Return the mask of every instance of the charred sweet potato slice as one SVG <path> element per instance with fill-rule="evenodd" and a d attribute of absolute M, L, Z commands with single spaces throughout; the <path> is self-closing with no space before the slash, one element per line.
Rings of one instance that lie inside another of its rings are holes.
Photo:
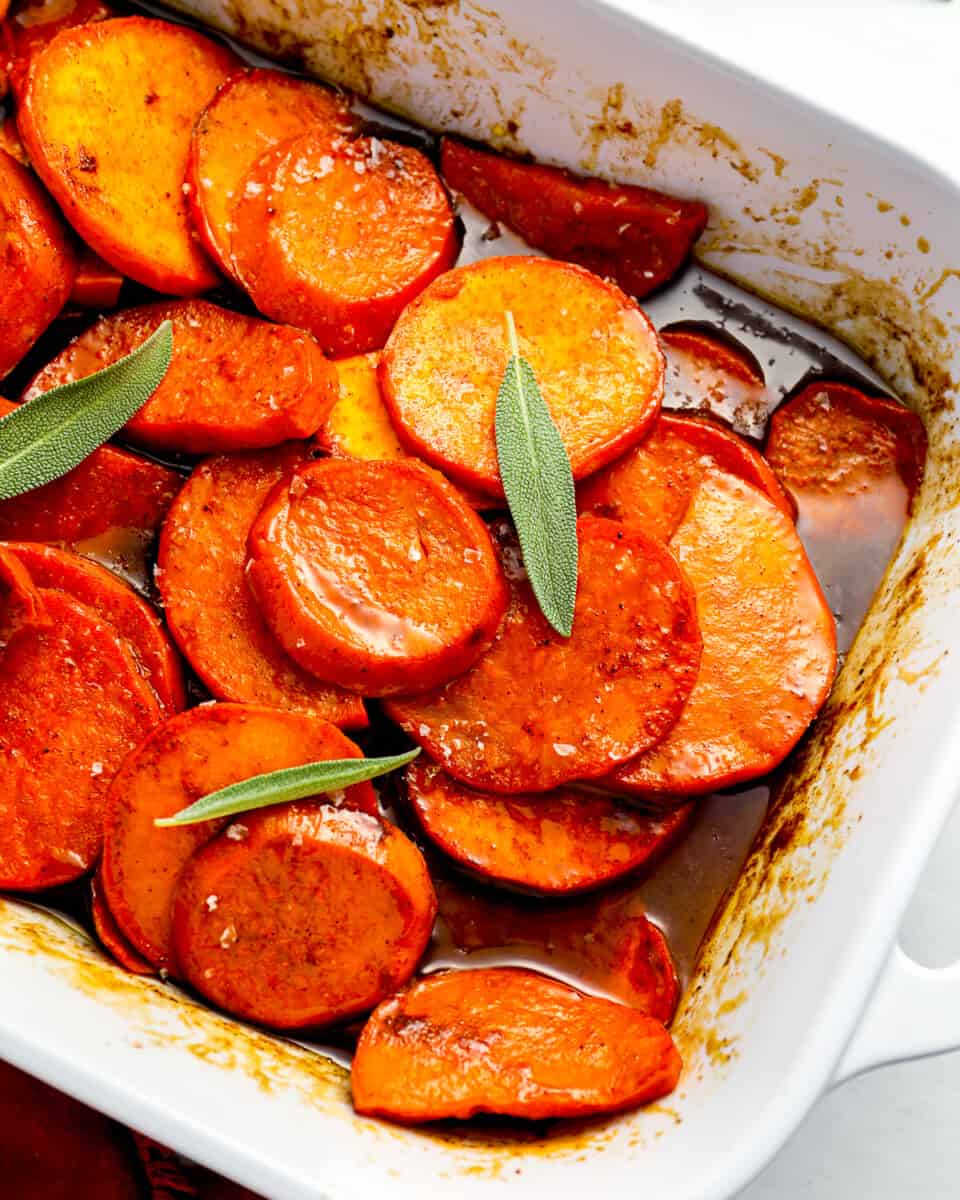
<path fill-rule="evenodd" d="M 497 531 L 512 592 L 510 605 L 492 646 L 468 673 L 426 694 L 386 700 L 385 710 L 455 778 L 470 785 L 495 792 L 541 792 L 573 780 L 600 776 L 660 740 L 677 720 L 696 679 L 701 649 L 693 591 L 668 547 L 633 527 L 594 517 L 581 517 L 578 524 L 580 550 L 578 591 L 571 638 L 562 638 L 547 625 L 524 575 L 517 548 L 503 524 Z"/>
<path fill-rule="evenodd" d="M 225 274 L 234 275 L 231 247 L 232 233 L 232 211 L 242 179 L 266 151 L 309 130 L 326 129 L 332 134 L 348 135 L 357 131 L 359 121 L 349 111 L 349 96 L 329 88 L 276 70 L 254 69 L 234 76 L 222 85 L 197 120 L 193 130 L 187 169 L 190 215 L 204 247 Z"/>
<path fill-rule="evenodd" d="M 255 775 L 323 759 L 363 757 L 357 747 L 331 724 L 295 713 L 251 705 L 217 704 L 195 708 L 164 722 L 125 762 L 111 787 L 106 806 L 104 855 L 101 870 L 105 900 L 127 941 L 154 966 L 176 969 L 171 952 L 171 904 L 181 870 L 194 852 L 227 824 L 223 818 L 195 825 L 156 828 L 154 818 L 172 815 L 204 795 Z M 376 796 L 368 783 L 346 789 L 343 804 L 371 814 L 376 812 Z M 233 823 L 231 838 L 245 837 L 246 820 Z"/>
<path fill-rule="evenodd" d="M 639 298 L 662 286 L 680 269 L 707 223 L 707 207 L 699 201 L 680 199 L 655 190 L 577 176 L 565 170 L 512 158 L 444 137 L 442 145 L 441 169 L 447 184 L 488 217 L 511 228 L 533 246 L 556 258 L 577 263 L 601 276 L 613 278 L 626 292 Z"/>
<path fill-rule="evenodd" d="M 237 840 L 221 833 L 194 855 L 179 878 L 172 908 L 175 954 L 186 978 L 209 1000 L 233 1014 L 276 1028 L 299 1029 L 328 1025 L 369 1010 L 410 979 L 431 935 L 437 903 L 426 865 L 417 847 L 398 829 L 370 815 L 302 802 L 244 816 L 245 837 Z"/>
<path fill-rule="evenodd" d="M 95 934 L 107 953 L 129 972 L 141 975 L 152 975 L 156 973 L 155 968 L 132 947 L 121 931 L 107 904 L 103 894 L 103 885 L 97 873 L 91 880 L 90 903 L 90 912 Z"/>
<path fill-rule="evenodd" d="M 370 696 L 425 691 L 464 673 L 489 645 L 507 606 L 508 590 L 487 529 L 453 485 L 432 469 L 410 458 L 388 463 L 330 459 L 303 465 L 272 492 L 252 528 L 248 544 L 247 580 L 269 625 L 289 655 L 315 675 Z"/>
<path fill-rule="evenodd" d="M 20 360 L 60 311 L 70 295 L 76 269 L 75 257 L 64 226 L 54 206 L 29 171 L 6 152 L 0 150 L 0 320 L 0 379 Z"/>
<path fill-rule="evenodd" d="M 365 1026 L 353 1061 L 351 1079 L 355 1110 L 409 1124 L 448 1118 L 466 1119 L 481 1112 L 535 1119 L 581 1116 L 631 1109 L 667 1094 L 676 1086 L 682 1064 L 670 1035 L 658 1021 L 625 1006 L 582 994 L 569 986 L 527 970 L 490 968 L 465 971 L 448 971 L 426 977 L 378 1007 Z"/>
<path fill-rule="evenodd" d="M 165 377 L 145 405 L 125 427 L 126 436 L 152 450 L 201 454 L 270 447 L 291 439 L 308 437 L 316 431 L 337 397 L 336 373 L 312 338 L 298 330 L 261 321 L 219 307 L 202 300 L 155 303 L 105 316 L 72 342 L 35 377 L 23 396 L 24 401 L 52 388 L 92 374 L 137 349 L 165 319 L 173 322 L 173 359 Z"/>
<path fill-rule="evenodd" d="M 458 481 L 498 498 L 503 495 L 497 463 L 494 427 L 496 400 L 508 358 L 504 312 L 514 313 L 521 351 L 533 367 L 540 389 L 566 446 L 576 480 L 612 461 L 643 436 L 657 417 L 663 386 L 663 359 L 655 332 L 646 317 L 619 288 L 574 265 L 521 256 L 488 259 L 452 270 L 429 286 L 400 316 L 381 359 L 380 376 L 385 399 L 400 437 L 408 448 Z"/>
<path fill-rule="evenodd" d="M 203 461 L 194 471 L 170 511 L 161 536 L 156 578 L 169 630 L 187 660 L 213 694 L 223 700 L 264 704 L 309 714 L 348 728 L 362 728 L 368 721 L 361 698 L 315 679 L 290 660 L 265 623 L 247 585 L 244 570 L 249 530 L 271 490 L 303 460 L 304 448 L 297 443 L 267 451 L 221 456 Z"/>
<path fill-rule="evenodd" d="M 32 164 L 74 227 L 99 255 L 122 273 L 158 291 L 190 296 L 214 286 L 218 276 L 191 232 L 183 186 L 193 123 L 219 85 L 240 67 L 237 58 L 223 47 L 184 26 L 142 17 L 128 17 L 65 29 L 31 59 L 18 112 L 19 127 Z"/>
<path fill-rule="evenodd" d="M 326 352 L 342 357 L 382 347 L 400 312 L 430 281 L 454 264 L 459 243 L 448 197 L 430 161 L 414 147 L 363 137 L 350 142 L 323 129 L 311 131 L 266 153 L 245 177 L 232 211 L 234 267 L 255 304 L 265 315 L 311 331 Z"/>
<path fill-rule="evenodd" d="M 614 798 L 563 788 L 543 794 L 502 796 L 467 788 L 422 757 L 407 768 L 405 779 L 407 799 L 418 821 L 431 840 L 460 865 L 490 880 L 550 895 L 562 895 L 592 889 L 649 864 L 669 848 L 687 827 L 694 808 L 690 804 L 658 815 L 649 814 Z"/>

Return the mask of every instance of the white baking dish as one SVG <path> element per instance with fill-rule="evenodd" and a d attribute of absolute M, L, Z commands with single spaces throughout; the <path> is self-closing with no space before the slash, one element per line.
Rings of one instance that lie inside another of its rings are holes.
<path fill-rule="evenodd" d="M 344 1072 L 307 1050 L 255 1033 L 105 963 L 82 934 L 26 904 L 0 903 L 0 1053 L 26 1069 L 276 1199 L 420 1198 L 429 1191 L 458 1196 L 660 1195 L 675 1200 L 728 1197 L 757 1172 L 829 1084 L 879 1061 L 960 1046 L 960 970 L 922 971 L 896 951 L 857 1035 L 852 1036 L 889 953 L 903 908 L 956 793 L 960 762 L 960 635 L 954 598 L 960 579 L 957 389 L 950 376 L 960 374 L 960 193 L 956 184 L 907 154 L 634 20 L 615 6 L 569 0 L 455 1 L 181 0 L 201 17 L 426 123 L 532 151 L 539 158 L 704 197 L 714 216 L 698 252 L 705 264 L 829 328 L 848 342 L 927 420 L 931 455 L 918 508 L 831 700 L 717 925 L 675 1025 L 687 1065 L 678 1093 L 654 1109 L 574 1130 L 561 1141 L 495 1142 L 476 1129 L 465 1138 L 402 1130 L 353 1116 Z"/>

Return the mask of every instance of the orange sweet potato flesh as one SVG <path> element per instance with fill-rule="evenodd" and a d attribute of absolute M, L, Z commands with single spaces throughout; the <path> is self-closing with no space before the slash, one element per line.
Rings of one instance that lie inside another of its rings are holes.
<path fill-rule="evenodd" d="M 576 480 L 609 463 L 642 437 L 658 415 L 663 386 L 664 361 L 653 326 L 622 290 L 579 267 L 539 258 L 517 256 L 488 259 L 453 270 L 433 283 L 402 313 L 379 363 L 383 393 L 399 435 L 409 449 L 465 485 L 499 498 L 503 495 L 497 463 L 494 423 L 497 396 L 509 355 L 504 318 L 506 310 L 514 314 L 521 351 L 533 368 L 541 391 L 566 446 Z"/>
<path fill-rule="evenodd" d="M 556 258 L 581 264 L 601 276 L 613 278 L 627 293 L 641 298 L 661 286 L 680 269 L 707 223 L 707 207 L 698 201 L 680 199 L 658 191 L 577 176 L 565 170 L 514 159 L 444 137 L 442 147 L 441 171 L 450 187 L 465 196 L 482 214 L 511 228 L 533 246 Z"/>
<path fill-rule="evenodd" d="M 492 646 L 469 672 L 443 687 L 421 695 L 387 700 L 385 710 L 453 777 L 478 788 L 505 793 L 546 791 L 570 781 L 605 775 L 614 763 L 627 761 L 662 738 L 678 718 L 697 677 L 701 648 L 693 591 L 668 547 L 633 527 L 594 517 L 579 519 L 579 580 L 572 636 L 565 639 L 550 629 L 524 576 L 517 548 L 502 524 L 499 529 L 512 600 Z"/>
<path fill-rule="evenodd" d="M 219 85 L 240 67 L 234 55 L 216 43 L 180 25 L 142 17 L 126 17 L 64 30 L 31 59 L 18 112 L 18 124 L 32 164 L 76 230 L 100 256 L 122 273 L 158 291 L 176 295 L 192 295 L 213 287 L 219 278 L 191 231 L 183 185 L 193 123 Z"/>
<path fill-rule="evenodd" d="M 412 459 L 389 462 L 364 462 L 332 458 L 302 465 L 270 495 L 250 532 L 246 577 L 266 621 L 288 654 L 314 675 L 369 696 L 425 691 L 449 681 L 472 666 L 492 641 L 507 605 L 508 588 L 486 527 L 454 486 L 432 469 Z"/>
<path fill-rule="evenodd" d="M 792 522 L 756 489 L 725 472 L 707 471 L 670 543 L 694 588 L 704 647 L 699 676 L 678 722 L 658 745 L 610 776 L 613 788 L 639 793 L 697 794 L 741 783 L 769 772 L 787 756 L 822 706 L 833 683 L 836 666 L 836 637 L 833 617 Z"/>
<path fill-rule="evenodd" d="M 648 533 L 668 541 L 680 524 L 698 484 L 709 470 L 721 469 L 763 490 L 778 509 L 792 519 L 794 506 L 773 472 L 755 448 L 724 426 L 708 418 L 663 412 L 647 437 L 610 466 L 581 483 L 577 490 L 578 511 L 624 521 L 638 521 Z"/>
<path fill-rule="evenodd" d="M 89 607 L 60 591 L 36 589 L 36 611 L 9 634 L 0 661 L 0 888 L 29 892 L 71 881 L 89 871 L 101 850 L 103 813 L 108 784 L 125 757 L 161 719 L 162 714 L 154 694 L 123 640 Z"/>
<path fill-rule="evenodd" d="M 29 167 L 29 160 L 21 140 L 13 117 L 8 117 L 0 123 L 0 151 L 4 152 L 25 167 Z M 0 95 L 2 95 L 2 69 L 0 69 Z"/>
<path fill-rule="evenodd" d="M 569 986 L 532 972 L 507 967 L 448 972 L 426 977 L 378 1007 L 363 1030 L 352 1065 L 351 1082 L 356 1111 L 410 1124 L 448 1118 L 466 1119 L 481 1112 L 533 1119 L 585 1116 L 634 1108 L 668 1094 L 677 1084 L 682 1064 L 670 1035 L 658 1021 L 628 1007 L 584 995 Z"/>
<path fill-rule="evenodd" d="M 85 309 L 100 310 L 116 308 L 125 279 L 121 274 L 88 248 L 84 248 L 79 257 L 76 275 L 69 299 L 71 304 Z"/>
<path fill-rule="evenodd" d="M 70 552 L 39 543 L 9 542 L 0 546 L 22 564 L 36 587 L 66 592 L 96 612 L 124 642 L 153 691 L 165 715 L 169 715 L 185 707 L 186 699 L 182 669 L 178 658 L 155 611 L 125 583 L 103 567 Z"/>
<path fill-rule="evenodd" d="M 244 571 L 249 530 L 271 490 L 303 460 L 304 448 L 296 443 L 267 451 L 221 456 L 203 461 L 194 471 L 170 511 L 160 541 L 156 581 L 162 599 L 168 628 L 187 660 L 213 694 L 223 700 L 264 704 L 312 715 L 349 728 L 361 728 L 368 722 L 362 700 L 341 689 L 321 683 L 290 660 L 268 629 L 248 587 Z"/>
<path fill-rule="evenodd" d="M 294 438 L 306 438 L 316 431 L 336 399 L 337 380 L 334 369 L 308 334 L 223 309 L 201 299 L 154 303 L 105 316 L 67 346 L 31 382 L 23 397 L 24 401 L 52 388 L 87 376 L 120 359 L 141 345 L 165 319 L 173 323 L 174 350 L 170 368 L 153 395 L 125 428 L 126 437 L 152 450 L 200 454 L 269 447 Z"/>
<path fill-rule="evenodd" d="M 382 347 L 400 312 L 430 281 L 453 265 L 459 248 L 452 210 L 446 193 L 430 161 L 416 148 L 366 137 L 348 141 L 320 128 L 277 147 L 261 157 L 245 178 L 232 211 L 234 267 L 256 306 L 267 316 L 310 330 L 327 352 L 342 357 Z"/>
<path fill-rule="evenodd" d="M 405 779 L 407 800 L 425 833 L 453 860 L 484 878 L 549 895 L 571 894 L 597 887 L 650 864 L 666 851 L 688 826 L 694 806 L 688 805 L 654 816 L 613 798 L 562 788 L 538 795 L 495 795 L 464 787 L 422 756 L 407 768 Z"/>
<path fill-rule="evenodd" d="M 203 245 L 225 275 L 234 276 L 231 250 L 233 209 L 241 182 L 259 158 L 268 150 L 313 128 L 346 135 L 356 131 L 359 122 L 349 111 L 349 96 L 280 71 L 256 69 L 233 76 L 221 86 L 199 117 L 193 129 L 186 176 L 191 219 Z"/>
<path fill-rule="evenodd" d="M 0 75 L 6 68 L 15 93 L 19 93 L 23 87 L 31 56 L 39 51 L 63 29 L 107 19 L 114 16 L 114 10 L 100 0 L 14 0 L 7 19 L 0 28 Z"/>
<path fill-rule="evenodd" d="M 666 1024 L 672 1020 L 680 997 L 680 986 L 666 937 L 646 916 L 643 898 L 631 886 L 562 902 L 526 898 L 458 884 L 438 878 L 439 919 L 435 939 L 441 963 L 461 962 L 472 955 L 489 964 L 491 955 L 503 965 L 513 965 L 518 960 L 549 975 L 575 981 L 583 990 L 626 1004 Z"/>
<path fill-rule="evenodd" d="M 319 802 L 280 806 L 243 817 L 248 834 L 240 841 L 218 835 L 192 857 L 179 878 L 173 905 L 174 947 L 185 977 L 209 1000 L 233 1014 L 278 1029 L 302 1029 L 328 1025 L 367 1011 L 410 979 L 430 938 L 437 906 L 434 891 L 422 853 L 400 830 L 366 814 L 337 809 Z"/>
<path fill-rule="evenodd" d="M 139 953 L 157 967 L 176 969 L 171 952 L 171 904 L 181 870 L 194 851 L 225 827 L 226 817 L 195 825 L 159 829 L 153 825 L 156 817 L 170 816 L 208 793 L 258 774 L 325 759 L 363 757 L 357 747 L 331 724 L 299 714 L 253 705 L 215 704 L 197 707 L 164 722 L 125 762 L 113 781 L 106 804 L 104 854 L 101 871 L 105 899 L 124 936 Z M 342 803 L 370 814 L 376 811 L 376 797 L 370 784 L 361 784 L 346 790 Z M 245 837 L 246 818 L 233 823 L 233 839 Z"/>
<path fill-rule="evenodd" d="M 663 402 L 666 408 L 712 415 L 754 435 L 761 435 L 772 402 L 760 366 L 745 347 L 717 332 L 696 327 L 682 326 L 660 330 L 660 339 L 667 362 Z"/>
<path fill-rule="evenodd" d="M 0 151 L 0 244 L 4 248 L 0 260 L 0 379 L 15 366 L 59 312 L 69 297 L 76 269 L 75 257 L 62 221 L 42 189 L 27 169 L 4 151 Z"/>
<path fill-rule="evenodd" d="M 134 949 L 124 936 L 108 907 L 103 894 L 103 886 L 99 876 L 95 874 L 91 880 L 90 904 L 91 916 L 96 935 L 104 949 L 122 966 L 131 973 L 142 975 L 154 975 L 156 969 Z"/>

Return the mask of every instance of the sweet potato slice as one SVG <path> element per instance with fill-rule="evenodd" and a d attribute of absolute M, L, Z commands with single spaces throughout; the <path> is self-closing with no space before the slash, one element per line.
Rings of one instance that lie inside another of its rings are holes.
<path fill-rule="evenodd" d="M 37 588 L 37 612 L 11 632 L 0 655 L 0 887 L 28 892 L 71 881 L 87 872 L 99 856 L 102 843 L 102 817 L 108 785 L 122 760 L 162 718 L 158 702 L 123 640 L 92 609 L 62 592 Z"/>
<path fill-rule="evenodd" d="M 194 851 L 218 833 L 227 822 L 224 818 L 199 824 L 161 829 L 154 826 L 154 818 L 172 815 L 208 793 L 258 774 L 324 759 L 363 757 L 357 747 L 331 724 L 299 714 L 250 705 L 218 704 L 197 707 L 164 722 L 126 761 L 112 783 L 106 806 L 104 855 L 101 870 L 105 899 L 121 930 L 133 947 L 155 966 L 174 969 L 171 953 L 171 903 L 181 870 Z M 346 789 L 341 802 L 369 814 L 376 812 L 376 798 L 370 783 Z M 243 840 L 248 822 L 245 816 L 232 824 L 229 839 Z"/>
<path fill-rule="evenodd" d="M 113 10 L 101 0 L 14 0 L 7 18 L 0 28 L 0 74 L 6 69 L 15 93 L 19 93 L 23 86 L 31 56 L 39 51 L 63 29 L 107 19 L 115 15 Z"/>
<path fill-rule="evenodd" d="M 822 706 L 833 683 L 836 666 L 836 640 L 833 618 L 792 522 L 756 489 L 729 474 L 710 470 L 702 479 L 685 516 L 670 542 L 694 588 L 704 647 L 699 676 L 678 722 L 658 745 L 611 775 L 612 787 L 638 793 L 698 794 L 739 783 L 767 773 L 786 757 Z"/>
<path fill-rule="evenodd" d="M 706 418 L 663 412 L 647 438 L 611 465 L 582 483 L 577 490 L 578 511 L 624 521 L 638 521 L 648 533 L 668 541 L 680 524 L 698 484 L 709 470 L 721 469 L 747 481 L 764 492 L 787 517 L 793 518 L 793 504 L 762 456 L 750 444 L 719 423 Z"/>
<path fill-rule="evenodd" d="M 0 151 L 0 331 L 0 379 L 10 371 L 59 312 L 69 297 L 76 269 L 75 257 L 62 222 L 50 201 L 29 171 L 6 152 Z"/>
<path fill-rule="evenodd" d="M 29 167 L 29 160 L 21 140 L 13 117 L 8 117 L 0 123 L 0 151 L 4 152 L 25 167 Z M 0 68 L 0 95 L 2 95 L 3 86 L 2 81 L 2 68 Z"/>
<path fill-rule="evenodd" d="M 556 258 L 577 263 L 601 276 L 613 278 L 627 293 L 641 298 L 661 286 L 680 269 L 707 223 L 707 207 L 699 201 L 680 199 L 655 190 L 577 176 L 565 170 L 511 158 L 445 137 L 442 144 L 441 170 L 447 183 L 490 219 L 504 224 L 537 248 Z"/>
<path fill-rule="evenodd" d="M 103 894 L 103 885 L 97 873 L 91 880 L 90 905 L 91 916 L 96 936 L 108 954 L 129 972 L 141 975 L 152 975 L 156 973 L 155 968 L 132 947 L 123 934 L 110 911 Z"/>
<path fill-rule="evenodd" d="M 64 30 L 31 59 L 18 116 L 19 128 L 32 163 L 71 223 L 96 252 L 118 270 L 155 290 L 177 295 L 192 295 L 212 287 L 219 277 L 191 233 L 183 185 L 193 123 L 219 85 L 240 67 L 233 53 L 184 26 L 142 17 L 127 17 Z"/>
<path fill-rule="evenodd" d="M 233 77 L 223 84 L 198 118 L 193 130 L 186 174 L 191 218 L 204 247 L 226 275 L 234 275 L 231 247 L 232 229 L 232 208 L 245 175 L 266 151 L 307 131 L 325 129 L 332 135 L 349 135 L 358 129 L 358 119 L 350 112 L 348 95 L 279 71 L 254 69 Z"/>
<path fill-rule="evenodd" d="M 693 591 L 667 546 L 635 528 L 588 516 L 578 520 L 580 552 L 578 591 L 571 638 L 563 638 L 548 627 L 524 575 L 515 543 L 504 525 L 497 528 L 511 585 L 511 603 L 492 647 L 467 674 L 430 693 L 387 700 L 385 710 L 454 777 L 470 785 L 496 792 L 541 792 L 573 780 L 600 776 L 660 740 L 676 721 L 696 680 L 701 648 Z"/>
<path fill-rule="evenodd" d="M 761 437 L 772 402 L 762 371 L 747 349 L 721 335 L 700 328 L 677 327 L 660 330 L 660 340 L 667 361 L 663 403 L 667 408 L 709 415 L 729 423 L 750 436 Z"/>
<path fill-rule="evenodd" d="M 77 272 L 69 299 L 71 305 L 93 310 L 116 308 L 125 279 L 121 274 L 88 248 L 84 248 L 78 259 Z"/>
<path fill-rule="evenodd" d="M 529 257 L 489 258 L 454 270 L 434 282 L 400 316 L 380 362 L 380 376 L 386 400 L 401 440 L 414 452 L 463 483 L 496 497 L 503 496 L 497 463 L 494 427 L 496 400 L 508 357 L 503 313 L 510 310 L 515 316 L 521 351 L 533 367 L 541 391 L 563 438 L 577 480 L 613 460 L 644 435 L 658 414 L 663 384 L 663 359 L 653 327 L 633 302 L 617 287 L 574 265 Z"/>
<path fill-rule="evenodd" d="M 234 267 L 257 307 L 267 316 L 310 330 L 328 353 L 345 356 L 382 347 L 400 312 L 430 281 L 454 264 L 459 242 L 448 197 L 430 161 L 416 148 L 366 137 L 348 141 L 323 129 L 312 131 L 265 154 L 245 177 L 232 211 Z"/>
<path fill-rule="evenodd" d="M 365 1026 L 353 1061 L 351 1079 L 355 1110 L 408 1124 L 491 1113 L 535 1119 L 581 1116 L 631 1109 L 667 1094 L 676 1086 L 683 1064 L 670 1036 L 658 1021 L 628 1007 L 592 997 L 534 972 L 508 968 L 493 968 L 444 972 L 422 979 L 378 1007 Z"/>
<path fill-rule="evenodd" d="M 432 959 L 441 965 L 469 963 L 472 956 L 489 965 L 492 956 L 501 965 L 532 965 L 546 974 L 574 982 L 585 991 L 627 1004 L 667 1024 L 672 1020 L 680 995 L 680 986 L 666 937 L 646 916 L 643 898 L 634 890 L 621 889 L 570 902 L 535 901 L 460 885 L 442 878 L 436 881 L 440 912 Z"/>
<path fill-rule="evenodd" d="M 454 861 L 485 878 L 550 895 L 560 895 L 592 889 L 648 865 L 668 849 L 688 825 L 694 806 L 688 805 L 654 816 L 615 799 L 565 788 L 530 796 L 493 795 L 464 787 L 442 771 L 440 767 L 422 758 L 408 766 L 404 782 L 408 801 L 424 832 Z"/>
<path fill-rule="evenodd" d="M 223 700 L 266 704 L 323 718 L 348 728 L 362 728 L 368 721 L 361 699 L 304 673 L 285 653 L 264 622 L 246 582 L 244 570 L 248 532 L 270 491 L 303 460 L 303 446 L 293 444 L 266 451 L 209 458 L 196 468 L 171 509 L 160 540 L 156 578 L 170 632 L 195 671 L 214 695 Z"/>
<path fill-rule="evenodd" d="M 124 641 L 143 675 L 150 684 L 166 716 L 185 707 L 186 699 L 183 675 L 179 660 L 154 610 L 125 583 L 103 567 L 67 551 L 39 543 L 9 542 L 2 546 L 24 566 L 36 587 L 66 592 L 96 612 Z"/>
<path fill-rule="evenodd" d="M 319 803 L 284 805 L 243 817 L 247 832 L 240 842 L 220 834 L 194 855 L 180 876 L 173 903 L 173 933 L 176 958 L 185 976 L 206 998 L 231 1013 L 275 1028 L 296 1029 L 324 1026 L 367 1011 L 410 979 L 431 935 L 437 902 L 421 851 L 398 829 L 366 814 L 341 810 Z"/>
<path fill-rule="evenodd" d="M 292 658 L 318 677 L 371 696 L 426 691 L 465 672 L 489 646 L 507 606 L 508 589 L 486 527 L 453 486 L 432 469 L 412 459 L 381 463 L 331 459 L 302 465 L 270 495 L 250 532 L 246 578 L 272 631 Z"/>
<path fill-rule="evenodd" d="M 27 400 L 52 388 L 92 374 L 138 348 L 165 319 L 173 322 L 174 348 L 170 369 L 150 399 L 124 429 L 130 439 L 154 450 L 200 454 L 269 447 L 291 439 L 308 437 L 316 431 L 337 397 L 336 373 L 309 335 L 220 308 L 202 300 L 191 300 L 155 303 L 105 316 L 72 342 L 33 378 L 22 399 Z"/>
<path fill-rule="evenodd" d="M 381 395 L 377 372 L 380 355 L 377 351 L 336 361 L 335 365 L 339 386 L 339 395 L 316 436 L 317 445 L 332 456 L 365 460 L 394 460 L 406 457 L 406 452 L 399 440 Z"/>

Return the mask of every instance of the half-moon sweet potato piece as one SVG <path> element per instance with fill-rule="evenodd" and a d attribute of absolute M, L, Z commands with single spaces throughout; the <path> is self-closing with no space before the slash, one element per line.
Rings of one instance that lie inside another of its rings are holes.
<path fill-rule="evenodd" d="M 509 968 L 446 971 L 421 979 L 377 1008 L 363 1028 L 350 1074 L 356 1111 L 410 1124 L 448 1118 L 465 1119 L 482 1112 L 532 1119 L 585 1116 L 633 1108 L 668 1094 L 676 1086 L 683 1064 L 669 1034 L 660 1022 L 633 1009 L 581 993 L 571 987 L 531 971 Z"/>
<path fill-rule="evenodd" d="M 372 816 L 319 803 L 297 803 L 245 815 L 246 836 L 237 841 L 222 833 L 193 855 L 180 877 L 172 906 L 175 956 L 186 978 L 210 1001 L 231 1013 L 275 1028 L 300 1029 L 328 1025 L 367 1011 L 410 979 L 431 935 L 437 902 L 421 852 L 400 830 Z"/>
<path fill-rule="evenodd" d="M 213 694 L 223 700 L 271 705 L 319 717 L 348 728 L 361 728 L 368 720 L 361 698 L 313 678 L 289 658 L 266 625 L 246 581 L 244 570 L 249 530 L 271 490 L 304 459 L 304 446 L 293 443 L 266 451 L 220 456 L 203 461 L 193 472 L 170 511 L 161 536 L 156 576 L 169 630 L 187 660 Z"/>
<path fill-rule="evenodd" d="M 565 639 L 553 631 L 542 614 L 523 571 L 518 548 L 504 522 L 496 529 L 512 594 L 510 604 L 493 645 L 466 674 L 429 693 L 387 699 L 385 709 L 454 779 L 493 792 L 543 792 L 573 780 L 599 777 L 663 738 L 678 718 L 696 680 L 701 648 L 693 591 L 668 547 L 635 527 L 589 516 L 579 518 L 579 580 L 572 635 Z"/>
<path fill-rule="evenodd" d="M 399 317 L 379 365 L 382 390 L 400 439 L 412 451 L 463 484 L 498 498 L 503 495 L 497 460 L 494 421 L 497 397 L 509 356 L 504 316 L 508 310 L 514 314 L 521 352 L 529 362 L 567 450 L 575 480 L 588 475 L 614 459 L 642 437 L 657 417 L 662 393 L 664 362 L 654 329 L 641 310 L 620 289 L 577 266 L 541 258 L 519 256 L 491 258 L 456 268 L 432 283 Z"/>
<path fill-rule="evenodd" d="M 358 748 L 331 724 L 299 714 L 254 705 L 212 704 L 192 709 L 164 722 L 126 761 L 114 779 L 106 803 L 104 855 L 101 870 L 105 899 L 121 931 L 134 948 L 155 966 L 175 970 L 171 941 L 171 904 L 181 870 L 194 851 L 217 834 L 227 823 L 226 817 L 187 826 L 156 828 L 154 818 L 171 816 L 211 792 L 256 775 L 324 759 L 363 757 Z M 341 798 L 344 804 L 369 814 L 376 813 L 376 796 L 369 782 L 348 788 Z M 247 822 L 242 818 L 231 825 L 230 839 L 243 840 Z"/>
<path fill-rule="evenodd" d="M 507 606 L 508 589 L 486 527 L 457 490 L 436 471 L 413 459 L 383 462 L 330 459 L 301 465 L 271 493 L 251 530 L 248 545 L 247 580 L 271 629 L 290 656 L 318 677 L 370 696 L 424 691 L 449 681 L 472 666 L 490 643 Z"/>

